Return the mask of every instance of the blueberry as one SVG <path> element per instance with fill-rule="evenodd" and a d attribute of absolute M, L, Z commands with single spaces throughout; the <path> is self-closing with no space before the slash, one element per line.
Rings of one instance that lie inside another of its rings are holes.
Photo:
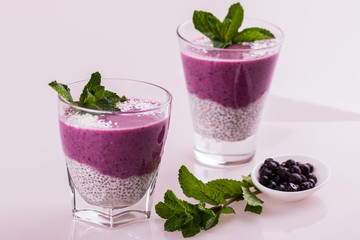
<path fill-rule="evenodd" d="M 313 188 L 316 184 L 316 183 L 314 179 L 311 178 L 307 180 L 313 184 Z"/>
<path fill-rule="evenodd" d="M 291 192 L 298 191 L 299 189 L 299 185 L 292 183 L 290 183 L 285 186 L 286 187 L 286 191 Z"/>
<path fill-rule="evenodd" d="M 302 164 L 298 167 L 300 167 L 302 174 L 307 175 L 309 172 L 310 174 L 310 166 L 306 164 Z"/>
<path fill-rule="evenodd" d="M 282 179 L 287 181 L 289 177 L 290 173 L 288 168 L 281 166 L 280 165 L 277 169 L 277 173 L 281 178 Z"/>
<path fill-rule="evenodd" d="M 310 163 L 306 163 L 306 165 L 308 165 L 310 169 L 309 173 L 313 172 L 314 168 L 314 166 Z"/>
<path fill-rule="evenodd" d="M 268 176 L 264 175 L 260 176 L 260 179 L 259 180 L 262 185 L 266 186 L 268 184 L 269 180 Z"/>
<path fill-rule="evenodd" d="M 276 169 L 279 165 L 279 163 L 275 161 L 271 158 L 269 158 L 265 160 L 264 165 L 266 167 L 272 170 L 276 170 Z"/>
<path fill-rule="evenodd" d="M 308 180 L 306 176 L 302 174 L 300 174 L 301 178 L 302 178 L 301 182 L 304 182 Z"/>
<path fill-rule="evenodd" d="M 285 191 L 285 185 L 284 184 L 280 184 L 276 186 L 275 189 L 276 190 L 281 191 Z"/>
<path fill-rule="evenodd" d="M 264 163 L 265 161 L 265 163 L 274 161 L 274 159 L 272 158 L 268 158 L 266 159 L 265 159 Z"/>
<path fill-rule="evenodd" d="M 274 162 L 273 158 L 269 158 L 265 159 L 264 163 L 265 165 L 269 163 L 270 162 Z"/>
<path fill-rule="evenodd" d="M 268 188 L 275 189 L 277 185 L 273 180 L 269 180 L 269 183 L 267 185 Z"/>
<path fill-rule="evenodd" d="M 290 159 L 285 162 L 285 166 L 289 168 L 291 166 L 295 165 L 296 164 L 294 160 Z"/>
<path fill-rule="evenodd" d="M 265 167 L 260 171 L 260 175 L 263 175 L 271 177 L 273 174 L 272 170 L 269 168 Z"/>
<path fill-rule="evenodd" d="M 272 179 L 275 180 L 273 181 L 277 183 L 277 184 L 281 182 L 281 177 L 278 175 L 274 175 Z"/>
<path fill-rule="evenodd" d="M 303 190 L 307 190 L 312 188 L 313 186 L 311 182 L 307 181 L 302 183 L 301 182 L 300 189 Z"/>
<path fill-rule="evenodd" d="M 308 180 L 313 179 L 316 185 L 317 182 L 317 177 L 313 174 L 315 173 L 309 173 L 307 176 L 307 178 L 310 179 Z"/>
<path fill-rule="evenodd" d="M 302 173 L 300 167 L 296 165 L 293 165 L 289 167 L 290 172 L 292 173 L 296 173 L 301 174 Z"/>
<path fill-rule="evenodd" d="M 313 179 L 309 179 L 309 181 L 308 181 L 310 185 L 310 189 L 311 188 L 315 187 L 315 183 L 314 183 Z"/>
<path fill-rule="evenodd" d="M 298 184 L 301 183 L 302 178 L 301 178 L 300 174 L 296 173 L 291 173 L 289 177 L 289 182 L 292 183 Z"/>
<path fill-rule="evenodd" d="M 284 184 L 280 184 L 279 186 L 278 184 L 278 190 L 283 191 L 285 191 L 285 185 Z"/>

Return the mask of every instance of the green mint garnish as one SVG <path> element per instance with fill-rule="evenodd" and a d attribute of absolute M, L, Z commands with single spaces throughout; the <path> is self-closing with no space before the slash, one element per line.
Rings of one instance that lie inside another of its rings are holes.
<path fill-rule="evenodd" d="M 258 40 L 262 40 L 274 38 L 274 35 L 269 31 L 265 29 L 254 27 L 250 28 L 247 28 L 243 30 L 236 35 L 233 40 L 233 42 L 237 43 L 242 42 L 252 42 Z"/>
<path fill-rule="evenodd" d="M 58 92 L 58 94 L 64 98 L 66 100 L 71 103 L 73 103 L 73 100 L 71 95 L 70 90 L 68 86 L 64 84 L 58 83 L 55 81 L 54 81 L 50 83 L 49 82 L 49 86 L 53 88 L 54 90 Z"/>
<path fill-rule="evenodd" d="M 208 12 L 200 11 L 194 11 L 193 18 L 193 23 L 195 28 L 202 33 L 212 41 L 214 47 L 219 48 L 225 48 L 233 44 L 245 42 L 252 42 L 258 40 L 270 39 L 275 37 L 271 32 L 265 29 L 255 27 L 243 29 L 240 33 L 238 31 L 242 24 L 244 16 L 244 11 L 240 3 L 236 3 L 231 5 L 229 9 L 228 14 L 222 22 L 212 14 Z"/>
<path fill-rule="evenodd" d="M 196 199 L 200 202 L 196 205 L 180 199 L 171 190 L 167 190 L 164 196 L 164 202 L 160 202 L 155 205 L 156 213 L 162 218 L 166 219 L 164 226 L 164 230 L 170 232 L 181 231 L 184 238 L 195 236 L 202 230 L 207 230 L 212 228 L 217 225 L 221 214 L 235 214 L 235 210 L 228 205 L 235 201 L 245 200 L 246 204 L 245 211 L 261 214 L 263 208 L 262 205 L 263 201 L 255 195 L 261 192 L 254 186 L 251 180 L 251 176 L 242 176 L 242 181 L 226 179 L 218 179 L 205 183 L 195 177 L 184 165 L 179 170 L 178 179 L 183 192 L 187 197 Z M 211 205 L 208 208 L 206 204 Z"/>
<path fill-rule="evenodd" d="M 79 101 L 74 101 L 71 95 L 70 90 L 68 86 L 64 84 L 58 83 L 54 81 L 48 84 L 61 96 L 72 104 L 82 107 L 87 108 L 98 110 L 109 111 L 119 111 L 121 110 L 115 106 L 118 101 L 122 102 L 126 101 L 126 96 L 119 97 L 116 93 L 106 90 L 104 86 L 101 86 L 101 76 L 99 72 L 94 72 L 91 76 L 90 80 L 85 86 L 80 96 Z"/>

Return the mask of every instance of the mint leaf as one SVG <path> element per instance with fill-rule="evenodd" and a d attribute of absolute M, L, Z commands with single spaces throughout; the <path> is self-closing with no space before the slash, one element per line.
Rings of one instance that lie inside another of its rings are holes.
<path fill-rule="evenodd" d="M 242 175 L 242 183 L 248 187 L 250 187 L 255 186 L 252 181 L 251 176 L 251 174 L 250 174 L 247 176 Z"/>
<path fill-rule="evenodd" d="M 249 188 L 242 187 L 243 193 L 244 200 L 247 202 L 247 205 L 245 209 L 245 211 L 249 211 L 257 214 L 261 214 L 263 208 L 262 205 L 263 201 L 261 199 L 257 198 L 255 194 L 252 192 L 251 192 Z"/>
<path fill-rule="evenodd" d="M 247 28 L 240 32 L 238 32 L 243 22 L 244 16 L 244 12 L 243 8 L 240 3 L 236 3 L 231 5 L 226 16 L 222 22 L 211 13 L 197 10 L 194 11 L 192 20 L 195 28 L 211 40 L 212 43 L 215 48 L 225 48 L 231 45 L 236 43 L 247 42 L 252 42 L 258 40 L 270 39 L 275 37 L 271 32 L 265 29 L 259 28 Z"/>
<path fill-rule="evenodd" d="M 92 91 L 94 92 L 94 96 L 98 99 L 102 98 L 104 95 L 106 91 L 105 92 L 105 87 L 103 86 L 98 86 Z"/>
<path fill-rule="evenodd" d="M 177 213 L 177 211 L 172 209 L 173 208 L 168 207 L 165 203 L 161 202 L 160 202 L 155 205 L 155 210 L 158 215 L 162 218 L 167 219 L 171 217 L 172 216 Z"/>
<path fill-rule="evenodd" d="M 92 74 L 90 79 L 88 83 L 85 86 L 85 88 L 89 89 L 90 91 L 95 92 L 98 88 L 99 86 L 100 88 L 101 80 L 101 76 L 99 72 L 96 72 Z"/>
<path fill-rule="evenodd" d="M 88 88 L 84 88 L 80 98 L 80 102 L 81 106 L 85 107 L 88 106 L 93 105 L 96 101 L 97 100 L 95 96 L 94 97 L 94 93 L 90 92 Z"/>
<path fill-rule="evenodd" d="M 200 225 L 201 221 L 201 217 L 199 215 L 195 215 L 191 221 L 184 225 L 181 229 L 182 234 L 184 238 L 196 236 L 194 235 L 198 234 L 201 230 Z"/>
<path fill-rule="evenodd" d="M 121 102 L 125 102 L 127 100 L 126 96 L 122 96 L 119 101 Z"/>
<path fill-rule="evenodd" d="M 164 227 L 165 231 L 167 231 L 172 232 L 180 229 L 186 224 L 193 220 L 193 218 L 190 214 L 184 213 L 177 213 L 173 215 L 165 222 Z"/>
<path fill-rule="evenodd" d="M 224 37 L 224 33 L 225 27 L 223 23 L 212 14 L 207 12 L 199 11 L 194 11 L 193 19 L 194 27 L 210 39 L 215 47 L 220 48 L 224 48 L 230 45 L 231 45 L 231 41 L 225 41 Z M 226 24 L 229 25 L 231 24 Z"/>
<path fill-rule="evenodd" d="M 214 40 L 212 40 L 212 43 L 215 48 L 225 48 L 231 45 L 233 43 L 229 42 L 225 42 Z"/>
<path fill-rule="evenodd" d="M 120 101 L 121 101 L 121 98 L 115 93 L 107 90 L 105 91 L 104 92 L 102 97 L 108 100 L 110 102 L 108 103 L 115 104 Z M 126 101 L 126 98 L 125 99 Z"/>
<path fill-rule="evenodd" d="M 194 11 L 193 18 L 194 27 L 199 31 L 209 38 L 212 39 L 217 40 L 221 40 L 221 24 L 220 20 L 216 18 L 213 14 L 207 12 L 201 11 Z"/>
<path fill-rule="evenodd" d="M 68 86 L 64 84 L 58 83 L 56 81 L 52 81 L 49 85 L 51 87 L 61 96 L 66 100 L 71 103 L 73 103 L 73 99 L 71 95 L 70 90 Z"/>
<path fill-rule="evenodd" d="M 96 72 L 91 75 L 91 77 L 89 81 L 85 86 L 83 90 L 81 96 L 80 94 L 79 104 L 84 107 L 88 107 L 87 106 L 95 103 L 97 99 L 101 98 L 104 93 L 104 89 L 105 88 L 100 85 L 101 81 L 101 76 L 99 72 Z"/>
<path fill-rule="evenodd" d="M 242 180 L 243 178 L 242 182 L 243 186 L 247 188 L 253 188 L 258 192 L 255 192 L 255 194 L 258 193 L 260 193 L 260 190 L 258 189 L 257 188 L 254 184 L 251 178 L 251 174 L 247 175 L 249 176 L 242 176 Z"/>
<path fill-rule="evenodd" d="M 229 206 L 224 206 L 226 207 L 222 208 L 221 213 L 226 214 L 235 214 L 235 210 L 231 207 Z"/>
<path fill-rule="evenodd" d="M 219 217 L 221 213 L 220 211 L 216 213 L 215 213 L 212 211 L 208 212 L 205 212 L 200 215 L 201 216 L 201 220 L 200 225 L 202 229 L 207 230 L 211 229 L 213 227 L 218 224 L 219 220 Z"/>
<path fill-rule="evenodd" d="M 255 214 L 259 214 L 259 216 L 262 212 L 263 208 L 262 206 L 252 206 L 248 204 L 247 204 L 244 211 L 255 213 Z"/>
<path fill-rule="evenodd" d="M 120 109 L 115 106 L 115 104 L 114 104 L 107 99 L 105 98 L 101 98 L 96 100 L 95 105 L 98 108 L 96 109 L 107 111 L 121 111 Z"/>
<path fill-rule="evenodd" d="M 208 187 L 216 189 L 221 192 L 223 193 L 225 199 L 233 197 L 242 196 L 242 187 L 244 186 L 242 182 L 240 181 L 233 180 L 227 179 L 216 179 L 218 180 L 214 180 L 207 183 L 206 184 Z"/>
<path fill-rule="evenodd" d="M 201 210 L 199 214 L 200 214 L 201 220 L 200 225 L 201 229 L 207 230 L 211 228 L 217 224 L 218 222 L 218 220 L 219 214 L 215 214 L 217 213 L 212 209 L 207 209 L 205 204 L 206 203 L 202 202 L 198 205 L 200 210 Z"/>
<path fill-rule="evenodd" d="M 191 197 L 197 200 L 214 205 L 222 204 L 226 204 L 226 201 L 223 196 L 221 192 L 215 189 L 210 188 L 204 184 L 201 180 L 198 179 L 192 174 L 189 171 L 185 166 L 181 166 L 178 179 L 181 187 L 184 193 L 187 197 Z"/>
<path fill-rule="evenodd" d="M 234 37 L 233 41 L 234 43 L 245 42 L 252 42 L 257 40 L 261 40 L 270 39 L 274 38 L 274 35 L 269 31 L 265 29 L 261 28 L 254 27 L 252 28 L 247 28 L 243 30 Z"/>
<path fill-rule="evenodd" d="M 201 220 L 201 225 L 202 229 L 207 230 L 214 227 L 214 226 L 218 224 L 219 220 L 221 214 L 235 214 L 235 210 L 229 206 L 220 206 L 216 207 L 212 207 L 214 208 L 204 210 L 201 214 L 202 222 Z"/>
<path fill-rule="evenodd" d="M 178 199 L 175 194 L 171 190 L 167 190 L 167 191 L 164 196 L 164 203 L 170 208 L 175 211 L 182 212 L 184 211 L 192 213 L 197 213 L 199 209 L 200 208 L 196 205 L 194 205 L 185 201 Z"/>
<path fill-rule="evenodd" d="M 219 220 L 221 214 L 235 214 L 235 210 L 232 208 L 228 206 L 223 206 L 221 207 L 216 207 L 209 209 L 205 209 L 201 212 L 200 217 L 201 215 L 201 228 L 205 230 L 208 230 L 212 228 L 216 225 L 218 224 Z"/>
<path fill-rule="evenodd" d="M 231 6 L 228 13 L 223 22 L 223 24 L 224 34 L 223 32 L 225 42 L 232 41 L 232 40 L 238 32 L 238 30 L 242 24 L 243 21 L 244 11 L 240 3 L 238 3 L 231 5 Z"/>

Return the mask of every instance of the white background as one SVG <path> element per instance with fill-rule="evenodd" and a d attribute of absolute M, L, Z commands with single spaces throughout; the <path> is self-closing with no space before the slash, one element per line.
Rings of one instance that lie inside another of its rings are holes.
<path fill-rule="evenodd" d="M 62 155 L 57 124 L 57 95 L 47 84 L 54 80 L 65 83 L 88 78 L 94 71 L 100 71 L 103 77 L 123 77 L 153 82 L 167 88 L 174 96 L 171 126 L 165 153 L 169 168 L 162 171 L 156 200 L 161 200 L 161 195 L 171 182 L 181 161 L 191 162 L 192 154 L 191 150 L 192 130 L 185 86 L 175 30 L 181 22 L 190 18 L 194 10 L 203 10 L 212 12 L 221 19 L 226 15 L 228 7 L 236 1 L 221 0 L 154 0 L 150 1 L 102 0 L 0 0 L 0 102 L 1 106 L 0 129 L 1 162 L 0 175 L 1 199 L 0 233 L 6 234 L 2 239 L 23 239 L 19 234 L 39 239 L 66 239 L 71 224 L 70 207 L 65 165 Z M 320 121 L 349 118 L 359 120 L 360 60 L 359 1 L 355 0 L 242 0 L 246 17 L 260 18 L 280 26 L 285 34 L 285 40 L 275 73 L 270 92 L 273 100 L 266 110 L 273 115 L 278 113 L 296 120 L 305 120 L 312 115 Z M 279 150 L 287 149 L 291 151 L 301 150 L 319 154 L 323 157 L 334 158 L 329 160 L 335 172 L 333 186 L 323 191 L 319 198 L 314 198 L 309 202 L 320 201 L 322 207 L 324 199 L 330 210 L 326 219 L 309 229 L 323 233 L 327 231 L 329 224 L 336 224 L 343 211 L 337 207 L 339 199 L 332 198 L 337 194 L 332 192 L 341 187 L 340 180 L 352 177 L 336 165 L 337 160 L 345 154 L 352 159 L 359 159 L 356 151 L 357 135 L 351 135 L 353 141 L 345 152 L 338 148 L 355 128 L 360 129 L 357 123 L 345 124 L 344 132 L 342 123 L 320 124 L 312 125 L 292 124 L 281 127 L 276 125 L 264 126 L 259 144 L 263 153 L 277 154 Z M 268 143 L 278 143 L 271 138 L 286 135 L 290 140 L 283 140 L 273 148 Z M 151 222 L 162 236 L 161 220 L 155 218 L 155 222 Z M 40 238 L 38 229 L 48 230 L 46 238 Z M 334 127 L 337 131 L 329 136 L 321 136 Z M 313 105 L 302 104 L 297 111 L 298 101 L 308 102 Z M 312 139 L 316 146 L 303 144 Z M 287 108 L 283 108 L 285 100 L 290 103 Z M 357 222 L 349 220 L 348 225 Z M 168 234 L 169 239 L 176 235 Z M 284 240 L 288 232 L 284 231 Z M 331 108 L 342 110 L 330 111 Z"/>
<path fill-rule="evenodd" d="M 100 71 L 104 77 L 124 77 L 144 80 L 162 84 L 173 92 L 184 86 L 175 30 L 179 23 L 192 17 L 193 9 L 211 11 L 221 20 L 226 15 L 228 7 L 236 1 L 194 0 L 171 1 L 167 0 L 137 1 L 104 0 L 0 0 L 0 13 L 1 34 L 0 43 L 0 65 L 3 90 L 1 94 L 1 102 L 21 103 L 30 100 L 34 103 L 51 107 L 55 103 L 54 93 L 45 85 L 54 79 L 66 83 L 89 77 L 92 72 Z M 360 77 L 358 56 L 360 49 L 360 32 L 358 28 L 360 17 L 358 13 L 360 2 L 355 0 L 304 0 L 300 1 L 290 0 L 242 0 L 242 4 L 245 10 L 245 17 L 255 17 L 271 22 L 281 27 L 285 33 L 285 41 L 275 74 L 271 90 L 273 94 L 353 111 L 360 112 L 358 91 L 360 84 Z M 14 111 L 14 104 L 7 104 L 6 109 Z M 175 101 L 181 101 L 184 92 L 180 92 Z"/>

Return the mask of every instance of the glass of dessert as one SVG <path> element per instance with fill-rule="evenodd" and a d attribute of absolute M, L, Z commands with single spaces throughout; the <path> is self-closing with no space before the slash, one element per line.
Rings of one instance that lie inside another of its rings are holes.
<path fill-rule="evenodd" d="M 168 131 L 172 97 L 168 91 L 156 85 L 140 81 L 123 79 L 102 79 L 102 82 L 111 92 L 96 84 L 85 81 L 79 81 L 68 85 L 62 85 L 65 90 L 71 89 L 72 96 L 80 96 L 80 101 L 76 102 L 59 94 L 58 103 L 58 111 L 61 141 L 65 157 L 70 188 L 73 195 L 73 212 L 74 218 L 106 226 L 112 227 L 150 217 L 154 190 L 158 171 Z M 111 98 L 114 93 L 121 93 L 124 97 Z"/>
<path fill-rule="evenodd" d="M 194 151 L 196 159 L 204 164 L 214 166 L 234 166 L 250 161 L 254 156 L 256 148 L 256 135 L 262 112 L 280 50 L 283 39 L 283 32 L 277 26 L 257 19 L 243 18 L 243 10 L 239 3 L 231 6 L 225 19 L 221 22 L 214 17 L 211 13 L 195 11 L 192 19 L 181 24 L 177 29 L 180 51 L 189 99 L 194 131 Z"/>

